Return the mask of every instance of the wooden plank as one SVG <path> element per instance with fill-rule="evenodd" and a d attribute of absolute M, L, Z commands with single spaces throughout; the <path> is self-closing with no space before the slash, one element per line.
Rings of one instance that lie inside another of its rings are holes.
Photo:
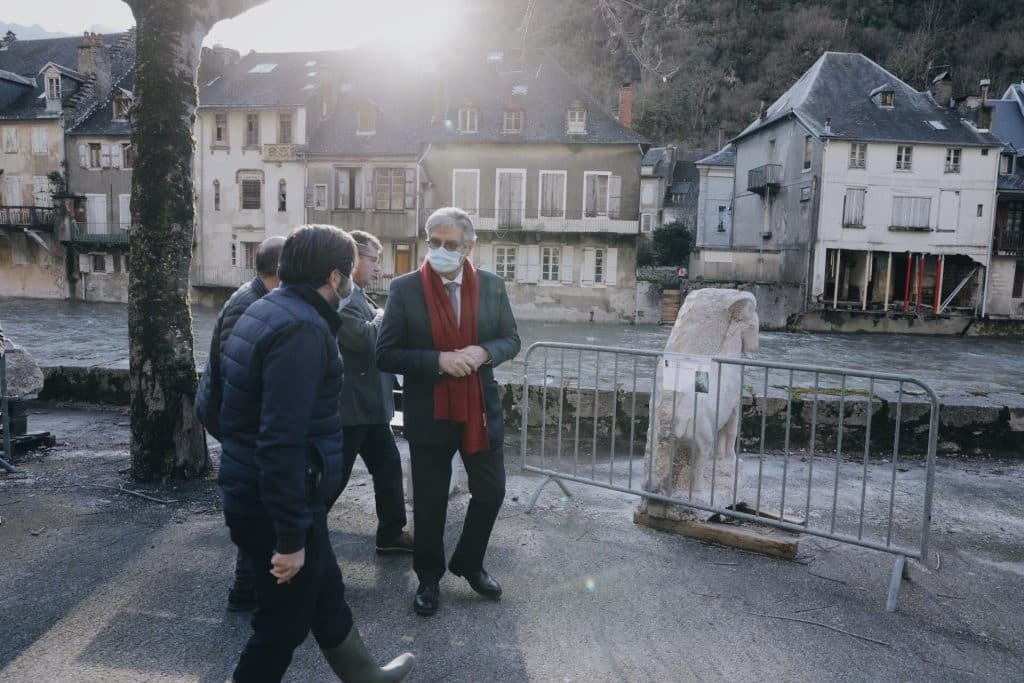
<path fill-rule="evenodd" d="M 771 528 L 755 529 L 748 526 L 737 526 L 711 523 L 699 521 L 673 520 L 651 516 L 644 512 L 636 511 L 634 515 L 634 523 L 648 526 L 655 529 L 719 544 L 790 560 L 795 559 L 798 551 L 798 537 Z"/>

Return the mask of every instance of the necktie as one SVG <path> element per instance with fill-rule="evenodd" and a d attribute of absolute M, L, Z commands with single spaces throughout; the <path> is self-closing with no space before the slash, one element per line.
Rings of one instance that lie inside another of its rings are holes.
<path fill-rule="evenodd" d="M 445 284 L 449 299 L 453 309 L 456 322 L 460 323 L 460 312 L 459 299 L 457 294 L 459 285 L 457 282 L 450 282 Z"/>

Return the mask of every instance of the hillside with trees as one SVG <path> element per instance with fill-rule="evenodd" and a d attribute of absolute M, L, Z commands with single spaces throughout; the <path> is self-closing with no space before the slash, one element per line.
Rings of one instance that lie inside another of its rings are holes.
<path fill-rule="evenodd" d="M 979 79 L 991 78 L 993 93 L 998 97 L 1009 83 L 1024 80 L 1024 17 L 1019 0 L 840 0 L 817 4 L 790 0 L 492 0 L 477 7 L 493 31 L 481 31 L 476 38 L 509 47 L 542 47 L 553 52 L 590 92 L 613 111 L 617 106 L 617 86 L 625 79 L 636 84 L 633 126 L 654 142 L 674 142 L 688 148 L 712 149 L 741 130 L 758 114 L 761 100 L 772 102 L 826 50 L 862 52 L 920 90 L 947 69 L 954 79 L 954 95 L 977 94 Z"/>

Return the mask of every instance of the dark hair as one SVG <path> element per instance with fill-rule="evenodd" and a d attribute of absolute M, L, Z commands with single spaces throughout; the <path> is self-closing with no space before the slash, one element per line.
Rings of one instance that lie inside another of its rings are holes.
<path fill-rule="evenodd" d="M 367 232 L 359 230 L 353 230 L 348 233 L 359 246 L 372 246 L 376 248 L 378 252 L 383 250 L 383 246 L 377 237 Z"/>
<path fill-rule="evenodd" d="M 356 246 L 352 238 L 342 230 L 334 226 L 319 224 L 311 224 L 297 227 L 290 232 L 284 244 L 281 256 L 278 274 L 282 282 L 292 285 L 305 284 L 318 288 L 327 282 L 332 271 L 337 269 L 346 277 L 350 277 L 356 254 Z"/>
<path fill-rule="evenodd" d="M 257 272 L 260 276 L 269 277 L 277 276 L 280 258 L 285 240 L 283 236 L 272 236 L 263 241 L 257 249 L 255 256 L 255 264 Z"/>

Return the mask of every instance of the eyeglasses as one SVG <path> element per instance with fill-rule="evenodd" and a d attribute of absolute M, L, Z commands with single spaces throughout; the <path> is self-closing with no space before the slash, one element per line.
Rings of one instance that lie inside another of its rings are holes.
<path fill-rule="evenodd" d="M 427 242 L 430 248 L 435 249 L 443 247 L 446 251 L 453 252 L 460 250 L 463 246 L 462 241 L 453 240 L 443 241 L 438 238 L 429 238 Z"/>
<path fill-rule="evenodd" d="M 372 255 L 363 251 L 359 251 L 359 257 L 365 259 L 372 263 L 378 263 L 380 259 L 379 255 Z"/>

